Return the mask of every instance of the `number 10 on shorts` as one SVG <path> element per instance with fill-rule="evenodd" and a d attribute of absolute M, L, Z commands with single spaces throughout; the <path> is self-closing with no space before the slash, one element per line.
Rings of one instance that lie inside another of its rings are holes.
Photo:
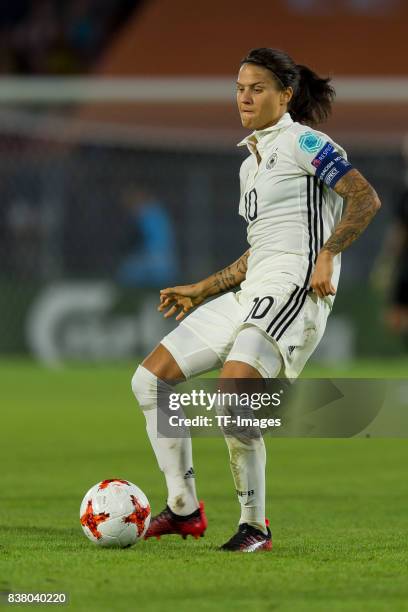
<path fill-rule="evenodd" d="M 274 302 L 274 298 L 271 296 L 265 296 L 261 298 L 257 297 L 253 299 L 253 304 L 249 313 L 243 322 L 245 322 L 249 319 L 261 319 L 265 317 L 271 308 Z"/>

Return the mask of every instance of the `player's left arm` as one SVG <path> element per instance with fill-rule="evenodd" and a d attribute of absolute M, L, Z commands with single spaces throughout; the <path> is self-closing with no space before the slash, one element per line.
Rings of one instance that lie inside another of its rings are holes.
<path fill-rule="evenodd" d="M 333 258 L 352 244 L 362 233 L 374 217 L 381 205 L 378 195 L 374 189 L 358 170 L 351 168 L 345 175 L 340 178 L 333 188 L 336 193 L 346 200 L 346 209 L 341 220 L 330 237 L 323 246 L 318 256 L 314 272 L 311 281 L 311 289 L 321 298 L 335 294 L 335 289 L 332 284 L 331 280 L 333 272 Z"/>

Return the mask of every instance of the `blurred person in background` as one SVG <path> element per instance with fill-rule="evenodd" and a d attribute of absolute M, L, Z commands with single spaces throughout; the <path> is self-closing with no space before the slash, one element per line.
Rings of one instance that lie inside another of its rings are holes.
<path fill-rule="evenodd" d="M 407 159 L 406 178 L 404 190 L 395 208 L 392 222 L 386 233 L 380 254 L 374 266 L 371 279 L 374 287 L 386 297 L 387 303 L 385 314 L 385 321 L 390 330 L 402 338 L 406 347 L 408 347 L 408 157 Z"/>
<path fill-rule="evenodd" d="M 65 19 L 64 27 L 66 39 L 75 50 L 84 62 L 94 59 L 95 53 L 103 39 L 103 23 L 102 19 L 96 20 L 93 14 L 93 0 L 75 0 L 68 3 Z"/>
<path fill-rule="evenodd" d="M 242 125 L 252 133 L 239 143 L 250 151 L 240 169 L 241 196 L 238 211 L 246 220 L 249 249 L 231 265 L 196 283 L 161 290 L 159 311 L 178 320 L 196 306 L 200 306 L 166 336 L 137 369 L 132 380 L 132 388 L 146 419 L 146 428 L 159 465 L 164 473 L 168 490 L 167 507 L 153 518 L 145 537 L 157 537 L 168 534 L 202 536 L 207 526 L 203 503 L 196 496 L 190 436 L 174 438 L 157 435 L 158 381 L 171 393 L 172 383 L 220 368 L 220 388 L 229 390 L 246 379 L 255 380 L 261 392 L 267 379 L 296 378 L 321 340 L 337 289 L 341 265 L 340 254 L 360 236 L 380 207 L 380 201 L 373 187 L 347 160 L 345 151 L 327 135 L 312 128 L 329 117 L 334 93 L 328 79 L 321 78 L 306 66 L 298 65 L 284 51 L 262 48 L 253 50 L 242 60 L 237 83 L 237 102 Z M 230 456 L 230 464 L 241 511 L 238 530 L 220 549 L 234 552 L 254 552 L 272 549 L 271 531 L 265 518 L 265 479 L 266 451 L 261 433 L 255 427 L 244 433 L 223 429 Z M 202 302 L 213 296 L 219 296 L 208 304 Z M 342 216 L 344 198 L 348 204 Z"/>
<path fill-rule="evenodd" d="M 132 287 L 158 287 L 174 281 L 178 271 L 175 234 L 172 220 L 163 204 L 147 184 L 135 184 L 130 184 L 123 190 L 121 202 L 127 216 L 127 240 L 129 244 L 127 252 L 120 265 L 117 274 L 117 279 L 121 285 Z"/>

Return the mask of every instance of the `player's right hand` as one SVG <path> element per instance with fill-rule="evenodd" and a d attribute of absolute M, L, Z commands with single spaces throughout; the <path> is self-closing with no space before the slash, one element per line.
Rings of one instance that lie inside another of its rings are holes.
<path fill-rule="evenodd" d="M 162 312 L 169 308 L 164 314 L 164 318 L 168 318 L 177 313 L 176 320 L 179 320 L 193 308 L 201 303 L 205 300 L 205 296 L 199 283 L 196 284 L 186 285 L 162 289 L 160 292 L 160 303 L 157 311 Z"/>

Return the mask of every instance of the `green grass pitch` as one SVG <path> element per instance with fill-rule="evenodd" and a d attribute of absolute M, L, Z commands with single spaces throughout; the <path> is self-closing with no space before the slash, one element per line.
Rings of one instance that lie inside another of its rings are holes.
<path fill-rule="evenodd" d="M 72 367 L 51 371 L 27 362 L 0 362 L 1 431 L 0 542 L 0 591 L 27 592 L 68 592 L 72 610 L 96 611 L 165 610 L 257 610 L 290 612 L 314 611 L 408 611 L 408 562 L 407 479 L 408 442 L 400 439 L 266 439 L 268 454 L 268 483 L 267 510 L 274 536 L 274 552 L 249 555 L 233 555 L 215 550 L 234 532 L 240 512 L 229 470 L 227 451 L 223 439 L 193 439 L 199 497 L 205 500 L 210 524 L 205 538 L 198 540 L 171 537 L 147 541 L 125 550 L 105 550 L 96 548 L 83 536 L 78 517 L 80 501 L 86 490 L 97 481 L 112 477 L 127 478 L 141 487 L 148 494 L 154 513 L 162 509 L 165 499 L 165 487 L 145 434 L 144 419 L 129 389 L 133 365 L 102 367 Z M 305 372 L 309 376 L 407 377 L 408 361 L 392 362 L 362 362 L 347 368 L 318 368 L 312 364 Z"/>

